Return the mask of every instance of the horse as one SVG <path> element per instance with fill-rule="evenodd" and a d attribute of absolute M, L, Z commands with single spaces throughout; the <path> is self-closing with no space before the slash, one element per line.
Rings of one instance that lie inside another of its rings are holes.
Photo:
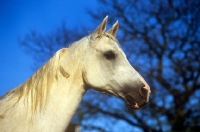
<path fill-rule="evenodd" d="M 92 88 L 101 92 L 110 94 L 118 97 L 124 99 L 127 104 L 134 109 L 137 109 L 148 103 L 151 90 L 149 86 L 142 76 L 133 68 L 127 59 L 125 54 L 122 50 L 116 36 L 119 26 L 118 21 L 106 32 L 106 27 L 108 16 L 106 16 L 96 29 L 92 33 L 73 43 L 67 48 L 63 48 L 57 51 L 51 59 L 49 60 L 28 79 L 24 83 L 9 91 L 5 95 L 0 98 L 0 131 L 3 132 L 59 132 L 63 132 L 68 125 L 80 102 L 86 91 Z"/>

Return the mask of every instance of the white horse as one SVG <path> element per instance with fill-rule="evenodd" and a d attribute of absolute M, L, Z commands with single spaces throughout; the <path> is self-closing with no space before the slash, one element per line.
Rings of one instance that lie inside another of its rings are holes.
<path fill-rule="evenodd" d="M 109 31 L 105 32 L 107 20 L 108 17 L 105 17 L 101 24 L 96 29 L 93 33 L 75 42 L 68 48 L 64 48 L 56 52 L 56 54 L 30 78 L 24 83 L 9 92 L 0 98 L 0 132 L 61 132 L 65 131 L 85 92 L 90 88 L 92 88 L 102 92 L 106 92 L 124 99 L 132 108 L 139 108 L 148 102 L 150 93 L 150 88 L 148 85 L 138 72 L 131 66 L 119 45 L 119 43 L 115 37 L 118 30 L 118 20 Z"/>

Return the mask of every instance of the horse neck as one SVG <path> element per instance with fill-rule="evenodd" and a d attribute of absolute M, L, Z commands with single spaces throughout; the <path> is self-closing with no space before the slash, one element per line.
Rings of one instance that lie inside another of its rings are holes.
<path fill-rule="evenodd" d="M 8 93 L 2 101 L 3 107 L 0 106 L 0 115 L 2 114 L 9 121 L 17 122 L 16 127 L 17 128 L 23 124 L 23 126 L 27 126 L 28 131 L 31 127 L 39 131 L 44 131 L 40 129 L 45 129 L 52 131 L 64 131 L 70 121 L 78 106 L 86 90 L 82 77 L 81 64 L 78 54 L 73 54 L 73 49 L 68 49 L 63 49 L 59 50 L 50 61 L 42 67 L 29 79 L 25 83 Z M 58 65 L 53 67 L 49 66 L 51 63 L 54 64 L 58 63 Z M 43 80 L 47 84 L 51 84 L 45 86 L 42 82 Z M 12 113 L 18 113 L 17 117 Z M 40 73 L 45 70 L 44 74 Z M 19 127 L 19 131 L 23 129 Z M 58 59 L 60 61 L 54 61 Z M 50 71 L 54 69 L 56 71 Z M 21 125 L 17 124 L 21 122 Z M 33 105 L 35 108 L 32 109 Z M 51 69 L 46 69 L 48 67 Z M 9 106 L 13 105 L 13 107 Z M 25 130 L 27 128 L 23 128 Z M 49 78 L 50 80 L 46 79 Z"/>
<path fill-rule="evenodd" d="M 57 117 L 59 118 L 58 122 L 62 122 L 61 119 L 63 119 L 63 123 L 67 124 L 69 123 L 77 108 L 86 90 L 86 88 L 84 82 L 82 78 L 82 64 L 81 57 L 74 53 L 72 49 L 63 49 L 61 54 L 62 54 L 60 58 L 62 59 L 59 67 L 58 78 L 57 84 L 53 86 L 52 92 L 52 97 L 49 98 L 55 103 L 49 104 L 49 110 L 51 113 L 53 108 L 54 109 Z M 53 119 L 55 116 L 51 114 Z M 59 113 L 58 111 L 59 108 Z"/>
<path fill-rule="evenodd" d="M 47 106 L 45 109 L 46 117 L 44 115 L 44 119 L 49 119 L 49 122 L 54 123 L 50 125 L 53 126 L 53 124 L 56 124 L 56 127 L 65 128 L 68 123 L 69 123 L 77 108 L 86 90 L 83 79 L 82 78 L 82 65 L 80 49 L 76 54 L 75 50 L 79 50 L 77 49 L 80 47 L 73 46 L 68 49 L 64 49 L 60 50 L 59 59 L 60 57 L 60 64 L 58 68 L 57 77 L 57 82 L 53 85 Z M 76 47 L 76 49 L 72 49 L 75 48 Z M 57 117 L 57 119 L 54 118 Z"/>

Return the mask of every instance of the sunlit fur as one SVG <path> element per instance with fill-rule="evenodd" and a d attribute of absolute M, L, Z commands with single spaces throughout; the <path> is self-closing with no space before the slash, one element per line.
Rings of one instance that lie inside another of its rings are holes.
<path fill-rule="evenodd" d="M 118 29 L 118 23 L 117 21 L 108 32 L 105 32 L 107 19 L 109 17 L 106 17 L 93 33 L 75 42 L 68 48 L 64 48 L 57 51 L 55 55 L 25 82 L 9 92 L 0 98 L 0 132 L 61 132 L 65 131 L 85 92 L 91 87 L 97 90 L 113 94 L 126 100 L 127 102 L 126 95 L 129 95 L 129 102 L 133 102 L 136 101 L 139 105 L 148 102 L 150 91 L 148 84 L 144 80 L 132 67 L 126 58 L 125 54 L 123 53 L 115 36 Z M 103 53 L 108 50 L 113 50 L 116 52 L 117 56 L 116 60 L 106 60 Z M 143 92 L 140 90 L 144 87 Z M 135 104 L 129 104 L 133 106 Z"/>

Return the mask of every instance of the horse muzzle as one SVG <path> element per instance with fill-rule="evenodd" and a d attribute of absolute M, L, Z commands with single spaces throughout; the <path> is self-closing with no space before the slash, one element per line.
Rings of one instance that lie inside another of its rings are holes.
<path fill-rule="evenodd" d="M 125 96 L 125 99 L 127 103 L 130 107 L 134 109 L 138 109 L 142 107 L 143 106 L 148 103 L 150 94 L 150 89 L 143 87 L 139 90 L 139 93 L 137 94 L 132 95 L 134 96 L 129 95 L 129 94 Z"/>

